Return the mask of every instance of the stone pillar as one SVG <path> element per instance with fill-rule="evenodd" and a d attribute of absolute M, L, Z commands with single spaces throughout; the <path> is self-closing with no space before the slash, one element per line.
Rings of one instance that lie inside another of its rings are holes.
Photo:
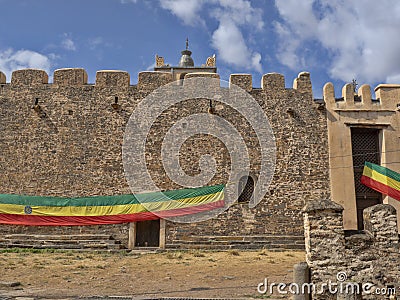
<path fill-rule="evenodd" d="M 373 241 L 372 250 L 376 258 L 373 262 L 373 272 L 370 281 L 380 288 L 387 288 L 388 286 L 392 286 L 399 290 L 400 286 L 400 265 L 399 238 L 397 228 L 397 217 L 395 208 L 393 206 L 386 204 L 380 204 L 364 209 L 363 215 L 365 231 L 369 232 L 373 237 Z"/>
<path fill-rule="evenodd" d="M 315 284 L 319 292 L 322 285 L 330 281 L 335 281 L 337 273 L 345 266 L 343 257 L 345 250 L 345 239 L 343 225 L 343 219 L 342 215 L 343 207 L 330 200 L 309 201 L 303 209 L 304 215 L 304 227 L 306 256 L 306 260 L 311 272 L 311 282 Z M 327 289 L 324 289 L 325 292 L 312 295 L 312 299 L 326 299 L 332 296 Z"/>
<path fill-rule="evenodd" d="M 160 219 L 160 224 L 159 241 L 159 248 L 164 249 L 165 249 L 166 239 L 166 223 L 165 219 Z"/>
<path fill-rule="evenodd" d="M 398 245 L 399 240 L 397 228 L 397 220 L 396 211 L 394 207 L 390 205 L 386 204 L 381 204 L 366 208 L 363 213 L 364 221 L 364 226 L 365 230 L 369 232 L 373 235 L 374 239 L 374 246 L 379 249 L 393 249 L 394 252 Z"/>
<path fill-rule="evenodd" d="M 128 249 L 132 250 L 133 248 L 134 250 L 136 239 L 136 222 L 132 222 L 130 223 L 129 224 L 128 241 Z"/>
<path fill-rule="evenodd" d="M 306 262 L 302 262 L 293 266 L 293 283 L 296 283 L 299 288 L 299 293 L 298 295 L 294 295 L 292 299 L 295 300 L 310 300 L 310 294 L 308 293 L 308 289 L 304 289 L 305 294 L 302 293 L 302 288 L 306 286 L 304 285 L 310 283 L 310 277 L 309 268 Z"/>

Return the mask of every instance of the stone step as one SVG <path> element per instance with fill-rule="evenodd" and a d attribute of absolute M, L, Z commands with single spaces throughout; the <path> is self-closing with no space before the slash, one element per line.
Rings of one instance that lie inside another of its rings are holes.
<path fill-rule="evenodd" d="M 304 236 L 274 235 L 263 235 L 241 236 L 210 236 L 189 236 L 182 239 L 177 239 L 166 245 L 168 249 L 202 249 L 215 250 L 238 249 L 248 250 L 253 249 L 274 249 L 278 251 L 283 250 L 304 250 L 305 247 L 304 242 Z"/>
<path fill-rule="evenodd" d="M 71 235 L 51 234 L 7 234 L 0 237 L 0 248 L 15 248 L 54 249 L 76 250 L 83 249 L 90 249 L 95 250 L 99 249 L 104 250 L 117 250 L 122 249 L 121 242 L 114 239 L 111 235 L 103 234 L 75 234 Z"/>
<path fill-rule="evenodd" d="M 293 250 L 304 250 L 305 248 L 304 244 L 272 244 L 268 245 L 256 244 L 222 244 L 224 245 L 218 244 L 202 244 L 199 243 L 195 244 L 166 244 L 166 248 L 169 249 L 192 250 L 227 250 L 231 249 L 244 250 L 254 250 L 265 249 L 278 251 Z"/>
<path fill-rule="evenodd" d="M 113 237 L 111 235 L 103 234 L 74 234 L 70 235 L 52 234 L 5 234 L 0 237 L 2 239 L 11 239 L 26 238 L 40 240 L 113 240 Z"/>
<path fill-rule="evenodd" d="M 119 245 L 115 244 L 115 245 L 106 244 L 102 243 L 94 244 L 87 245 L 87 244 L 48 244 L 26 243 L 14 243 L 10 242 L 12 243 L 6 243 L 0 244 L 0 248 L 21 248 L 44 249 L 57 249 L 70 250 L 77 249 L 75 250 L 82 249 L 115 249 L 113 250 L 121 249 Z"/>
<path fill-rule="evenodd" d="M 173 244 L 191 245 L 195 244 L 214 245 L 231 245 L 235 244 L 242 245 L 256 244 L 267 245 L 274 245 L 289 244 L 304 245 L 304 239 L 303 241 L 299 240 L 300 241 L 284 240 L 270 240 L 248 241 L 240 241 L 242 240 L 234 241 L 236 240 L 228 241 L 221 241 L 217 240 L 209 241 L 191 241 L 173 240 L 172 243 Z"/>
<path fill-rule="evenodd" d="M 254 235 L 232 236 L 213 236 L 205 235 L 199 236 L 191 235 L 182 240 L 194 241 L 195 240 L 205 240 L 203 241 L 212 240 L 228 240 L 226 241 L 235 240 L 251 241 L 260 240 L 282 240 L 280 239 L 289 240 L 304 240 L 304 236 L 284 235 Z"/>
<path fill-rule="evenodd" d="M 28 242 L 42 244 L 88 244 L 105 243 L 111 245 L 116 244 L 120 244 L 120 242 L 119 241 L 111 240 L 62 240 L 50 239 L 46 240 L 32 239 L 28 238 L 24 239 L 18 238 L 20 239 L 0 239 L 0 244 L 3 243 L 12 242 L 16 244 L 20 243 L 24 243 Z"/>

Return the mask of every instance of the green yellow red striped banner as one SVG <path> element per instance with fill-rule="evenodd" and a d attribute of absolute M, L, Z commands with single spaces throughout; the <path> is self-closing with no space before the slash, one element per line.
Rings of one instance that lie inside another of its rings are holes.
<path fill-rule="evenodd" d="M 217 185 L 198 188 L 130 195 L 98 196 L 71 198 L 32 196 L 8 194 L 0 194 L 0 223 L 5 224 L 36 225 L 78 225 L 111 224 L 157 219 L 161 217 L 169 217 L 193 214 L 217 208 L 224 206 L 224 185 Z"/>
<path fill-rule="evenodd" d="M 361 179 L 361 183 L 375 190 L 391 197 L 395 199 L 400 200 L 400 174 L 394 171 L 389 169 L 369 162 L 365 162 L 363 173 Z"/>

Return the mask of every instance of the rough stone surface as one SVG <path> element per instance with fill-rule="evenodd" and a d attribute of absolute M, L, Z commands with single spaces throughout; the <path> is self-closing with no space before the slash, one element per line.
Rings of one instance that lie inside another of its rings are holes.
<path fill-rule="evenodd" d="M 282 74 L 276 73 L 269 73 L 262 76 L 261 84 L 261 88 L 264 90 L 281 90 L 285 89 L 285 78 Z"/>
<path fill-rule="evenodd" d="M 72 85 L 80 85 L 87 84 L 88 78 L 86 71 L 83 69 L 76 68 L 76 69 L 71 68 L 68 68 L 64 69 L 59 69 L 54 71 L 54 75 L 53 79 L 55 84 L 67 86 Z"/>
<path fill-rule="evenodd" d="M 144 91 L 149 93 L 158 88 L 173 81 L 173 77 L 171 73 L 163 72 L 159 72 L 148 71 L 144 72 L 140 72 L 138 76 L 138 84 L 137 86 L 139 90 Z"/>
<path fill-rule="evenodd" d="M 345 237 L 342 212 L 340 209 L 333 210 L 326 203 L 324 199 L 320 204 L 321 209 L 304 210 L 304 217 L 306 252 L 306 259 L 311 271 L 311 282 L 317 285 L 317 291 L 321 290 L 322 284 L 334 283 L 353 284 L 364 284 L 371 283 L 375 287 L 371 290 L 392 287 L 399 289 L 400 285 L 400 256 L 397 230 L 396 213 L 393 207 L 389 205 L 378 205 L 365 209 L 364 218 L 365 232 L 352 235 Z M 333 295 L 326 289 L 322 294 L 318 292 L 314 293 L 312 299 L 337 299 L 357 299 L 356 295 L 344 294 Z M 389 299 L 388 295 L 367 294 L 363 292 L 362 299 Z M 342 278 L 337 274 L 342 271 Z M 317 202 L 312 205 L 317 207 Z"/>
<path fill-rule="evenodd" d="M 108 70 L 104 70 L 102 71 L 97 71 L 96 76 L 96 87 L 102 88 L 111 86 L 119 88 L 129 87 L 130 83 L 130 74 L 124 71 Z"/>
<path fill-rule="evenodd" d="M 252 88 L 252 76 L 249 74 L 231 74 L 230 77 L 230 84 L 234 84 L 248 92 L 251 92 Z"/>
<path fill-rule="evenodd" d="M 2 72 L 0 72 L 0 84 L 5 84 L 6 82 L 6 77 L 4 73 Z"/>
<path fill-rule="evenodd" d="M 311 201 L 307 203 L 303 209 L 303 212 L 322 211 L 325 210 L 331 210 L 339 212 L 343 211 L 343 207 L 340 205 L 336 203 L 329 200 L 314 200 L 316 201 Z"/>
<path fill-rule="evenodd" d="M 46 72 L 42 70 L 32 69 L 25 69 L 12 72 L 11 85 L 16 86 L 34 86 L 46 84 L 48 83 L 48 76 Z"/>
<path fill-rule="evenodd" d="M 0 153 L 0 193 L 71 197 L 79 196 L 127 194 L 131 192 L 124 176 L 121 149 L 125 126 L 131 114 L 142 99 L 157 87 L 172 81 L 172 74 L 157 72 L 140 72 L 138 85 L 129 85 L 129 74 L 121 71 L 99 71 L 96 75 L 96 84 L 86 84 L 76 85 L 76 71 L 57 76 L 58 81 L 66 84 L 45 84 L 47 76 L 44 71 L 30 70 L 14 71 L 12 83 L 2 85 L 0 91 L 0 130 L 1 134 Z M 270 188 L 263 201 L 254 208 L 249 208 L 247 203 L 237 203 L 216 218 L 202 223 L 182 224 L 166 222 L 166 245 L 178 240 L 189 240 L 194 236 L 296 235 L 303 235 L 302 207 L 309 201 L 330 197 L 329 186 L 326 116 L 324 112 L 317 110 L 312 93 L 284 88 L 284 77 L 279 74 L 271 74 L 263 89 L 252 89 L 250 93 L 263 109 L 269 120 L 274 133 L 277 150 L 276 168 Z M 146 158 L 148 170 L 157 186 L 163 190 L 181 188 L 169 179 L 161 162 L 161 146 L 166 133 L 172 125 L 182 118 L 198 113 L 209 113 L 210 101 L 206 99 L 189 99 L 165 110 L 158 118 L 148 134 Z M 207 154 L 213 155 L 218 169 L 209 184 L 227 183 L 230 167 L 230 154 L 221 141 L 212 136 L 200 134 L 188 139 L 182 146 L 180 153 L 181 168 L 189 175 L 200 174 L 199 158 Z M 241 134 L 250 152 L 251 175 L 257 180 L 260 167 L 260 147 L 255 133 L 246 119 L 236 110 L 216 101 L 214 114 L 230 122 Z M 27 232 L 65 234 L 98 232 L 112 234 L 127 244 L 128 225 L 123 224 L 81 227 L 43 227 L 1 226 L 0 231 L 6 233 L 22 233 Z M 31 108 L 37 99 L 40 111 Z M 116 96 L 119 102 L 115 106 Z"/>
<path fill-rule="evenodd" d="M 310 300 L 310 294 L 306 289 L 302 290 L 303 285 L 309 283 L 309 278 L 310 274 L 309 272 L 309 268 L 306 262 L 302 262 L 295 265 L 294 264 L 293 271 L 293 283 L 295 283 L 300 287 L 299 289 L 299 293 L 294 295 L 293 296 L 292 300 Z"/>

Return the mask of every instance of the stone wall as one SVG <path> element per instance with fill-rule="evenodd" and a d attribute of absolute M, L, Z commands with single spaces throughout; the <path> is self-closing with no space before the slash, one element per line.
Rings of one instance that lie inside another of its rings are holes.
<path fill-rule="evenodd" d="M 400 286 L 400 263 L 399 240 L 397 231 L 396 212 L 392 206 L 385 204 L 375 205 L 364 210 L 364 223 L 365 231 L 361 233 L 345 234 L 343 227 L 343 207 L 329 200 L 310 201 L 304 208 L 304 219 L 306 254 L 306 260 L 311 272 L 311 282 L 317 285 L 316 291 L 313 295 L 313 299 L 361 299 L 361 294 L 357 298 L 353 296 L 335 295 L 328 291 L 328 287 L 323 288 L 322 285 L 331 282 L 335 284 L 342 283 L 344 288 L 347 284 L 358 285 L 362 292 L 364 284 L 365 291 L 370 291 L 370 294 L 363 292 L 362 299 L 389 299 L 389 295 L 378 295 L 377 293 L 389 288 L 396 288 L 398 293 Z M 367 284 L 374 285 L 369 289 Z"/>
<path fill-rule="evenodd" d="M 11 83 L 6 83 L 4 76 L 0 75 L 0 193 L 71 197 L 80 196 L 125 194 L 131 192 L 124 175 L 121 150 L 125 126 L 131 114 L 140 101 L 158 87 L 172 81 L 170 74 L 159 72 L 143 72 L 139 74 L 137 85 L 130 85 L 130 74 L 122 71 L 97 71 L 95 84 L 87 84 L 87 73 L 82 69 L 61 69 L 54 72 L 54 83 L 48 83 L 48 75 L 42 70 L 20 70 L 13 73 Z M 188 239 L 193 235 L 248 235 L 279 234 L 302 235 L 303 231 L 301 210 L 306 201 L 329 197 L 329 185 L 326 120 L 324 110 L 314 102 L 309 73 L 301 73 L 294 83 L 294 88 L 286 88 L 284 75 L 272 73 L 263 76 L 260 88 L 253 88 L 251 75 L 245 74 L 232 75 L 230 84 L 236 84 L 249 92 L 260 105 L 269 119 L 274 132 L 277 150 L 276 171 L 269 191 L 262 202 L 252 209 L 246 204 L 235 204 L 216 219 L 195 224 L 178 224 L 167 222 L 166 231 L 167 244 L 175 240 Z M 146 158 L 149 172 L 160 189 L 174 189 L 180 187 L 169 179 L 161 164 L 161 145 L 164 135 L 175 122 L 186 116 L 196 113 L 209 113 L 210 104 L 208 99 L 190 99 L 165 110 L 158 118 L 148 135 Z M 199 157 L 205 154 L 211 154 L 216 160 L 217 172 L 209 184 L 226 183 L 230 167 L 230 156 L 221 141 L 208 135 L 196 135 L 183 144 L 180 154 L 181 167 L 188 175 L 199 174 Z M 251 125 L 238 112 L 215 101 L 213 113 L 231 122 L 243 136 L 251 156 L 251 175 L 257 180 L 260 164 L 260 147 Z M 127 231 L 127 224 L 122 225 L 85 228 L 72 227 L 52 229 L 46 228 L 37 229 L 43 232 L 53 230 L 69 233 L 75 230 L 104 230 L 122 237 Z M 23 227 L 1 226 L 1 231 L 24 231 Z"/>

